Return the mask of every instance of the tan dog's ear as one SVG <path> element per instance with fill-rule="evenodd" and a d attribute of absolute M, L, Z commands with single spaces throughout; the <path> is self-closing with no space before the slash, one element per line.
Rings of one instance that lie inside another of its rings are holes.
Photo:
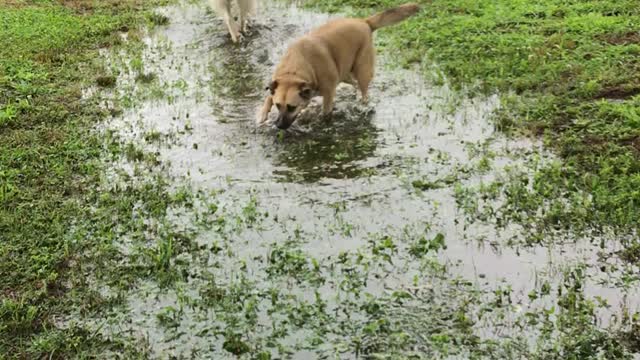
<path fill-rule="evenodd" d="M 265 90 L 269 90 L 272 96 L 273 95 L 274 95 L 276 89 L 278 85 L 278 82 L 274 80 L 265 88 Z"/>
<path fill-rule="evenodd" d="M 312 96 L 313 92 L 311 88 L 307 83 L 303 83 L 300 87 L 299 96 L 302 98 L 306 100 L 310 100 Z"/>

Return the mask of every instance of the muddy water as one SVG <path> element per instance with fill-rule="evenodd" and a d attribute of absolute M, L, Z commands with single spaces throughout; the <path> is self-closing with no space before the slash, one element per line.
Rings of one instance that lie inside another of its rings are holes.
<path fill-rule="evenodd" d="M 156 354 L 213 354 L 214 359 L 227 356 L 210 327 L 223 323 L 212 311 L 184 311 L 179 327 L 180 336 L 167 334 L 157 323 L 157 314 L 164 309 L 182 307 L 179 297 L 187 295 L 197 299 L 202 280 L 195 275 L 208 272 L 227 282 L 234 280 L 241 269 L 249 268 L 256 281 L 264 280 L 264 270 L 256 259 L 268 257 L 272 246 L 292 238 L 302 238 L 302 250 L 316 258 L 334 258 L 343 252 L 356 251 L 379 235 L 410 241 L 423 235 L 430 239 L 441 232 L 447 246 L 437 257 L 451 269 L 452 275 L 467 278 L 485 290 L 510 285 L 516 302 L 529 307 L 527 295 L 542 278 L 554 282 L 564 265 L 582 262 L 592 263 L 598 254 L 588 245 L 569 245 L 565 247 L 517 249 L 506 245 L 509 240 L 522 235 L 517 225 L 499 232 L 490 224 L 467 224 L 454 199 L 455 187 L 491 181 L 507 167 L 524 166 L 532 156 L 547 158 L 540 145 L 529 140 L 509 140 L 496 133 L 488 117 L 499 105 L 497 96 L 467 99 L 445 87 L 429 85 L 416 71 L 390 68 L 388 59 L 380 58 L 370 95 L 370 105 L 358 104 L 354 88 L 341 84 L 333 117 L 327 122 L 313 121 L 319 105 L 314 104 L 296 131 L 281 134 L 271 127 L 255 128 L 254 120 L 272 70 L 289 41 L 330 17 L 280 3 L 264 2 L 258 20 L 242 45 L 232 44 L 221 23 L 203 4 L 185 4 L 160 10 L 171 20 L 169 25 L 150 32 L 142 59 L 145 72 L 156 74 L 155 84 L 161 95 L 145 100 L 109 123 L 108 127 L 158 153 L 169 174 L 178 182 L 186 182 L 195 189 L 217 191 L 216 203 L 230 214 L 254 204 L 261 218 L 260 224 L 224 236 L 234 254 L 231 258 L 205 261 L 219 265 L 194 269 L 190 280 L 171 290 L 162 290 L 153 282 L 144 283 L 128 300 L 129 313 L 111 316 L 109 326 L 147 339 Z M 373 294 L 410 286 L 417 268 L 409 260 L 403 266 L 389 268 L 385 278 L 367 283 L 366 290 Z M 619 293 L 604 286 L 591 285 L 592 291 L 616 305 L 622 301 Z M 476 171 L 480 158 L 474 154 L 478 148 L 494 153 L 489 171 Z M 206 248 L 221 239 L 218 233 L 205 231 L 198 235 L 197 242 Z M 150 131 L 168 135 L 173 141 L 148 144 L 142 140 Z M 145 88 L 124 73 L 118 81 L 122 88 Z M 417 180 L 445 185 L 419 190 L 411 184 Z M 299 331 L 287 338 L 286 343 L 295 344 L 306 333 Z M 329 297 L 333 287 L 326 284 L 319 290 Z M 260 323 L 267 329 L 268 318 L 260 318 Z M 297 350 L 298 358 L 307 358 L 304 351 Z M 179 221 L 187 223 L 194 220 L 183 216 Z M 491 329 L 478 331 L 491 337 Z M 302 288 L 291 290 L 309 296 Z"/>

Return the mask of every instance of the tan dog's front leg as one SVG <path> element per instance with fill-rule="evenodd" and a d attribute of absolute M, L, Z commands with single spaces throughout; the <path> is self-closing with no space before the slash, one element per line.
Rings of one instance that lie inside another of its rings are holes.
<path fill-rule="evenodd" d="M 327 115 L 330 114 L 333 109 L 334 105 L 335 92 L 336 92 L 335 88 L 331 88 L 331 90 L 327 90 L 322 92 L 323 102 L 323 115 Z"/>
<path fill-rule="evenodd" d="M 256 124 L 259 125 L 263 124 L 268 118 L 268 116 L 273 105 L 273 98 L 271 95 L 267 96 L 256 120 Z"/>

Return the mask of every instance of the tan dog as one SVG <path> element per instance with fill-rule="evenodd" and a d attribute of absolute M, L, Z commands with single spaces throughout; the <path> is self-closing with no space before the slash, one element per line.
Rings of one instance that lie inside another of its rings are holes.
<path fill-rule="evenodd" d="M 374 75 L 375 53 L 372 34 L 377 29 L 398 23 L 420 11 L 419 5 L 411 3 L 391 9 L 364 19 L 339 19 L 331 21 L 300 38 L 290 46 L 277 67 L 268 88 L 270 94 L 266 99 L 257 119 L 258 125 L 265 122 L 274 103 L 279 111 L 276 126 L 281 129 L 288 129 L 296 119 L 298 115 L 309 103 L 313 96 L 320 94 L 323 98 L 323 114 L 328 114 L 332 111 L 336 89 L 340 82 L 358 85 L 364 103 L 368 100 L 368 87 Z"/>

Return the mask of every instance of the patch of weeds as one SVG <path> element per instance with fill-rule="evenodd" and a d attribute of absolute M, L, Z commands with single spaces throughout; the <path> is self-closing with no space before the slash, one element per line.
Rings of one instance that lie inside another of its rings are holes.
<path fill-rule="evenodd" d="M 144 61 L 141 56 L 140 54 L 137 54 L 129 60 L 129 66 L 132 71 L 138 74 L 142 74 L 144 71 Z"/>
<path fill-rule="evenodd" d="M 625 317 L 623 323 L 625 327 L 619 331 L 618 335 L 623 343 L 633 352 L 638 353 L 640 352 L 640 313 L 637 312 L 632 315 Z"/>
<path fill-rule="evenodd" d="M 158 1 L 141 2 L 132 0 L 116 1 L 94 1 L 28 2 L 28 6 L 1 5 L 0 58 L 0 175 L 0 279 L 0 295 L 2 303 L 0 314 L 0 352 L 9 358 L 90 357 L 112 352 L 132 355 L 126 339 L 116 336 L 106 339 L 77 325 L 58 329 L 56 320 L 75 308 L 90 309 L 102 300 L 92 295 L 88 285 L 86 269 L 111 261 L 117 261 L 117 256 L 110 243 L 119 224 L 110 224 L 110 218 L 97 216 L 95 206 L 102 169 L 103 140 L 93 129 L 106 114 L 99 108 L 96 99 L 83 100 L 80 88 L 95 83 L 102 86 L 114 86 L 111 77 L 94 77 L 105 70 L 94 65 L 99 57 L 98 48 L 115 44 L 114 34 L 124 27 L 134 29 L 145 23 L 144 12 Z"/>
<path fill-rule="evenodd" d="M 619 256 L 621 259 L 627 262 L 636 264 L 640 264 L 640 242 L 631 242 L 627 247 L 620 251 Z"/>
<path fill-rule="evenodd" d="M 257 198 L 253 194 L 250 198 L 248 203 L 243 207 L 242 212 L 243 217 L 245 224 L 250 225 L 255 224 L 258 219 L 260 215 L 258 208 Z"/>
<path fill-rule="evenodd" d="M 169 306 L 164 308 L 158 313 L 156 315 L 157 320 L 160 325 L 166 328 L 177 328 L 180 323 L 180 318 L 183 312 L 171 306 Z"/>
<path fill-rule="evenodd" d="M 418 179 L 411 182 L 411 185 L 416 189 L 423 191 L 425 191 L 449 187 L 454 184 L 458 181 L 458 177 L 454 174 L 451 174 L 439 179 L 432 181 Z"/>
<path fill-rule="evenodd" d="M 158 131 L 149 131 L 144 134 L 143 139 L 148 143 L 156 143 L 167 137 L 168 136 Z"/>
<path fill-rule="evenodd" d="M 148 84 L 156 80 L 157 76 L 155 73 L 154 73 L 148 72 L 150 73 L 139 73 L 135 78 L 136 81 L 141 83 Z"/>
<path fill-rule="evenodd" d="M 98 86 L 103 87 L 115 87 L 116 83 L 117 80 L 115 76 L 105 75 L 104 76 L 100 76 L 96 78 L 96 82 Z"/>
<path fill-rule="evenodd" d="M 347 201 L 338 201 L 330 204 L 329 205 L 330 208 L 334 209 L 334 214 L 335 224 L 330 225 L 329 231 L 332 233 L 338 233 L 348 237 L 352 236 L 354 229 L 354 225 L 345 219 L 342 213 L 346 210 L 347 206 Z"/>
<path fill-rule="evenodd" d="M 369 240 L 372 255 L 376 258 L 380 258 L 391 264 L 393 260 L 394 255 L 397 254 L 397 246 L 394 242 L 392 237 L 388 235 L 379 237 L 375 237 Z"/>
<path fill-rule="evenodd" d="M 242 336 L 239 334 L 232 333 L 226 335 L 223 344 L 223 349 L 232 354 L 239 356 L 249 352 L 251 349 L 247 343 L 242 340 Z"/>
<path fill-rule="evenodd" d="M 301 283 L 308 283 L 312 285 L 318 285 L 323 283 L 324 281 L 318 261 L 297 247 L 295 243 L 290 241 L 281 245 L 277 244 L 272 244 L 268 259 L 268 266 L 265 270 L 269 276 L 274 278 L 283 276 L 290 277 Z"/>
<path fill-rule="evenodd" d="M 597 215 L 594 211 L 596 194 L 585 193 L 575 190 L 576 184 L 572 184 L 574 180 L 565 176 L 572 169 L 558 161 L 547 162 L 542 170 L 534 171 L 524 168 L 507 168 L 506 173 L 494 181 L 466 187 L 457 187 L 455 195 L 458 205 L 468 217 L 469 221 L 494 221 L 499 228 L 504 228 L 515 222 L 525 228 L 524 239 L 529 245 L 553 240 L 558 233 L 579 234 L 591 229 L 603 229 L 602 223 L 595 227 L 592 221 Z M 556 182 L 563 182 L 565 186 L 559 187 Z M 566 186 L 574 187 L 573 191 L 567 190 Z M 534 169 L 538 167 L 533 163 Z"/>
<path fill-rule="evenodd" d="M 439 233 L 432 239 L 428 239 L 424 236 L 418 239 L 415 243 L 410 246 L 408 253 L 418 258 L 421 258 L 431 252 L 436 253 L 442 249 L 446 249 L 444 234 Z"/>
<path fill-rule="evenodd" d="M 154 12 L 147 14 L 147 18 L 153 25 L 160 26 L 168 25 L 170 23 L 170 19 L 167 16 Z"/>
<path fill-rule="evenodd" d="M 485 173 L 491 170 L 492 166 L 492 162 L 494 158 L 493 154 L 488 154 L 484 156 L 478 161 L 478 162 L 476 166 L 477 170 L 482 173 Z"/>
<path fill-rule="evenodd" d="M 584 285 L 585 277 L 584 266 L 579 266 L 565 271 L 563 283 L 558 288 L 559 297 L 555 306 L 533 314 L 528 314 L 529 322 L 535 318 L 540 333 L 534 354 L 535 359 L 561 359 L 565 358 L 578 359 L 631 359 L 632 356 L 621 340 L 611 332 L 599 328 L 597 322 L 596 309 L 607 306 L 596 299 L 588 299 L 584 293 Z"/>
<path fill-rule="evenodd" d="M 424 191 L 426 191 L 435 189 L 439 189 L 445 186 L 441 183 L 437 181 L 432 182 L 430 181 L 419 180 L 415 180 L 411 183 L 414 188 Z"/>
<path fill-rule="evenodd" d="M 342 212 L 346 211 L 347 207 L 347 201 L 342 200 L 344 201 L 339 201 L 332 203 L 328 205 L 330 209 L 331 208 L 334 209 L 335 213 L 335 215 L 337 215 Z"/>
<path fill-rule="evenodd" d="M 348 341 L 345 345 L 350 347 L 354 353 L 367 358 L 404 358 L 421 357 L 438 358 L 456 355 L 471 354 L 497 355 L 487 351 L 484 341 L 474 334 L 473 329 L 476 320 L 469 310 L 470 306 L 480 300 L 478 296 L 465 285 L 452 282 L 448 287 L 447 294 L 441 297 L 432 292 L 426 291 L 411 292 L 400 290 L 396 290 L 381 296 L 366 294 L 358 305 L 363 316 L 355 326 L 349 326 L 345 323 L 354 319 L 342 318 L 338 320 L 348 336 Z"/>
<path fill-rule="evenodd" d="M 148 156 L 148 153 L 144 151 L 144 150 L 132 143 L 127 143 L 124 148 L 124 157 L 130 162 L 139 162 L 144 161 L 147 156 Z"/>
<path fill-rule="evenodd" d="M 159 271 L 168 271 L 171 265 L 171 260 L 175 254 L 175 249 L 173 243 L 173 236 L 167 236 L 167 237 L 159 239 L 157 246 L 152 255 L 155 268 Z"/>

